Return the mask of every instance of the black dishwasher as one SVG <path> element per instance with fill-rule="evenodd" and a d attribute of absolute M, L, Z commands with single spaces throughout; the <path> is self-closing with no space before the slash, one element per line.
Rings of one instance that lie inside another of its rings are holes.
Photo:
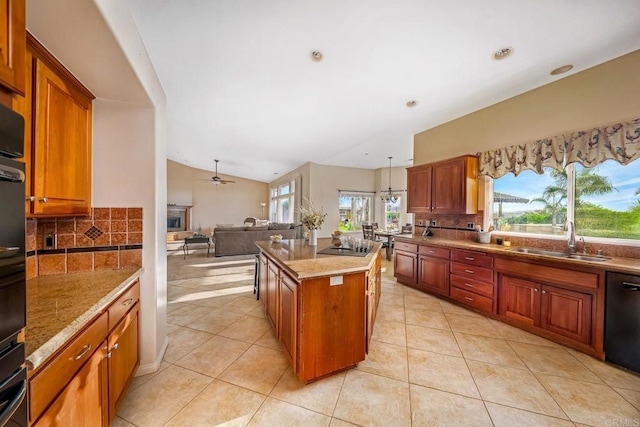
<path fill-rule="evenodd" d="M 607 273 L 605 328 L 605 350 L 606 360 L 634 371 L 640 373 L 640 276 L 636 276 L 616 273 Z"/>

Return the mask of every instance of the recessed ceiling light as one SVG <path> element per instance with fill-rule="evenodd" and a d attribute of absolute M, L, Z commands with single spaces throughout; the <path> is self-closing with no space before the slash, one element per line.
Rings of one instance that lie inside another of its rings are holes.
<path fill-rule="evenodd" d="M 569 71 L 573 68 L 573 65 L 569 64 L 562 66 L 555 69 L 550 72 L 551 75 L 557 75 L 565 73 Z"/>
<path fill-rule="evenodd" d="M 319 62 L 322 60 L 323 56 L 322 52 L 318 51 L 319 50 L 315 50 L 311 52 L 310 55 L 313 61 L 318 62 Z"/>
<path fill-rule="evenodd" d="M 414 100 L 411 100 L 406 103 L 406 105 L 407 107 L 412 108 L 418 105 L 418 101 Z"/>
<path fill-rule="evenodd" d="M 504 59 L 509 56 L 513 53 L 513 48 L 509 47 L 505 47 L 500 49 L 499 49 L 493 53 L 493 58 L 497 60 L 501 60 Z"/>

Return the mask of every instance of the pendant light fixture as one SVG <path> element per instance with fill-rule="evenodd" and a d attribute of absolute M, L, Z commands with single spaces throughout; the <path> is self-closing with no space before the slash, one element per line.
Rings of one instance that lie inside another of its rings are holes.
<path fill-rule="evenodd" d="M 399 196 L 393 193 L 391 187 L 391 164 L 392 156 L 388 157 L 389 161 L 389 184 L 388 191 L 382 193 L 381 198 L 382 201 L 387 202 L 395 203 L 399 198 Z"/>

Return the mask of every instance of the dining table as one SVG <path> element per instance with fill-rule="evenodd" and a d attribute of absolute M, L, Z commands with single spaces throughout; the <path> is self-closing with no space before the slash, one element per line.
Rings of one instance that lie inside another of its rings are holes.
<path fill-rule="evenodd" d="M 398 235 L 405 234 L 405 235 L 409 233 L 402 233 L 399 231 L 389 230 L 385 230 L 379 229 L 381 230 L 374 230 L 374 232 L 376 239 L 379 237 L 383 238 L 387 238 L 386 253 L 386 257 L 388 261 L 392 261 L 393 249 L 393 238 Z"/>

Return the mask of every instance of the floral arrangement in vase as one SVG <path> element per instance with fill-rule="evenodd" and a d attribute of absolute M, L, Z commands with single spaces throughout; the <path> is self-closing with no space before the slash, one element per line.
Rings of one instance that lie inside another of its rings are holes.
<path fill-rule="evenodd" d="M 300 215 L 301 224 L 305 226 L 308 230 L 317 230 L 321 228 L 326 218 L 327 214 L 323 209 L 318 210 L 309 199 L 305 198 L 308 206 L 307 207 L 301 206 L 298 211 Z"/>
<path fill-rule="evenodd" d="M 307 204 L 307 207 L 301 206 L 298 210 L 300 217 L 301 224 L 307 228 L 310 232 L 309 237 L 309 246 L 317 246 L 317 232 L 322 226 L 326 218 L 327 214 L 323 209 L 318 210 L 308 198 L 304 198 Z"/>

